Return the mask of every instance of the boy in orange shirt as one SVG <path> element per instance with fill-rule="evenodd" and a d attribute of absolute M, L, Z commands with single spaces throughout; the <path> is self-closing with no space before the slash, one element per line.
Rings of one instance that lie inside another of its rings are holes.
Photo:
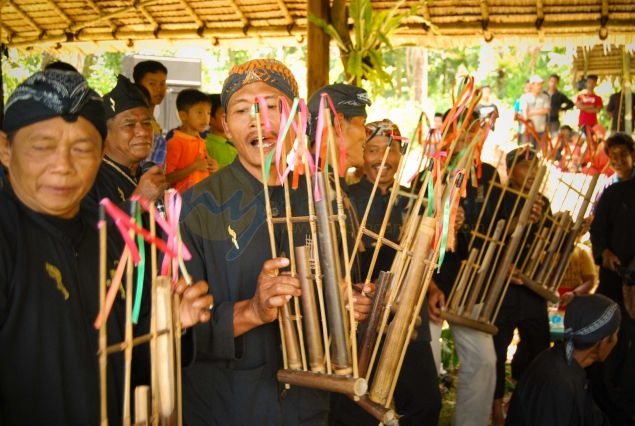
<path fill-rule="evenodd" d="M 176 101 L 178 113 L 182 124 L 180 128 L 174 131 L 173 136 L 167 141 L 166 178 L 169 184 L 182 193 L 187 189 L 205 178 L 218 169 L 215 159 L 208 157 L 204 140 L 199 136 L 208 126 L 211 107 L 210 100 L 206 94 L 195 89 L 185 89 L 178 94 Z"/>

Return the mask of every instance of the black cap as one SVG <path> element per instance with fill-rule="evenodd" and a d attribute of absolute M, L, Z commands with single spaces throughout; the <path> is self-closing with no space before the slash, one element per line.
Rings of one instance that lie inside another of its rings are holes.
<path fill-rule="evenodd" d="M 106 110 L 106 119 L 110 119 L 119 113 L 138 107 L 149 108 L 148 100 L 144 94 L 137 85 L 133 84 L 129 79 L 122 75 L 119 75 L 117 79 L 117 84 L 112 90 L 103 97 L 104 103 Z"/>

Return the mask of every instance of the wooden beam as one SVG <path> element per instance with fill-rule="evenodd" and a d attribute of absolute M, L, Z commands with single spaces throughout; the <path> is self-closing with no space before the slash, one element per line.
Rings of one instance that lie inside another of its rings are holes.
<path fill-rule="evenodd" d="M 286 20 L 288 25 L 295 25 L 295 22 L 288 9 L 284 0 L 277 0 L 278 6 L 279 6 L 282 13 Z"/>
<path fill-rule="evenodd" d="M 232 7 L 233 8 L 236 15 L 237 15 L 243 26 L 245 28 L 249 27 L 249 20 L 246 16 L 242 11 L 239 5 L 233 0 L 228 0 L 228 2 Z"/>
<path fill-rule="evenodd" d="M 13 0 L 10 0 L 6 3 L 9 5 L 14 9 L 19 16 L 31 26 L 38 31 L 38 32 L 40 36 L 44 34 L 46 32 L 21 9 Z"/>
<path fill-rule="evenodd" d="M 158 29 L 160 25 L 149 12 L 145 7 L 141 6 L 139 6 L 139 10 L 150 23 L 154 29 L 154 30 Z"/>
<path fill-rule="evenodd" d="M 205 27 L 205 23 L 204 22 L 192 8 L 188 3 L 186 0 L 179 0 L 183 7 L 194 20 L 197 24 L 197 28 L 201 29 Z"/>
<path fill-rule="evenodd" d="M 56 13 L 58 15 L 68 24 L 71 24 L 73 21 L 62 9 L 58 7 L 56 3 L 52 0 L 45 0 L 46 2 Z"/>
<path fill-rule="evenodd" d="M 72 34 L 82 29 L 95 25 L 96 23 L 116 17 L 134 10 L 140 6 L 144 6 L 161 1 L 159 0 L 143 0 L 137 2 L 133 5 L 124 7 L 109 13 L 104 14 L 100 14 L 96 19 L 78 24 L 72 25 L 69 29 Z M 92 3 L 96 6 L 98 5 Z M 112 23 L 109 24 L 112 26 Z"/>
<path fill-rule="evenodd" d="M 329 83 L 329 62 L 330 58 L 329 45 L 329 36 L 320 28 L 309 22 L 307 32 L 307 99 L 321 87 Z M 329 20 L 329 9 L 328 2 L 320 0 L 307 0 L 307 14 L 311 14 L 327 21 Z"/>

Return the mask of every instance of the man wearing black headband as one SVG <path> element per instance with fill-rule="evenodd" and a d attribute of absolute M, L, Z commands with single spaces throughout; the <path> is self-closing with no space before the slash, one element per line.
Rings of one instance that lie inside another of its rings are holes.
<path fill-rule="evenodd" d="M 548 426 L 574 425 L 605 426 L 610 424 L 608 419 L 595 403 L 587 379 L 585 369 L 595 363 L 600 363 L 605 360 L 617 342 L 617 332 L 620 322 L 620 310 L 616 303 L 601 295 L 584 295 L 574 298 L 567 307 L 564 320 L 565 333 L 564 342 L 542 352 L 532 363 L 519 382 L 510 401 L 506 425 L 511 426 L 531 426 L 535 425 Z"/>
<path fill-rule="evenodd" d="M 21 84 L 10 97 L 6 106 L 4 131 L 7 137 L 0 137 L 0 159 L 9 172 L 10 184 L 0 195 L 0 349 L 0 425 L 25 424 L 84 425 L 100 423 L 100 408 L 98 351 L 98 333 L 92 325 L 99 310 L 99 241 L 96 209 L 79 204 L 93 184 L 102 156 L 102 142 L 107 133 L 103 102 L 79 73 L 51 70 L 34 74 Z M 123 354 L 110 356 L 108 367 L 108 414 L 111 424 L 119 424 L 121 418 Z M 192 305 L 198 296 L 203 307 L 212 301 L 203 282 L 188 289 L 181 313 L 188 313 L 190 320 L 183 326 L 191 326 L 197 319 L 208 320 L 209 312 Z M 123 342 L 123 300 L 117 299 L 107 324 L 109 342 Z M 115 267 L 112 257 L 107 264 L 108 270 Z"/>

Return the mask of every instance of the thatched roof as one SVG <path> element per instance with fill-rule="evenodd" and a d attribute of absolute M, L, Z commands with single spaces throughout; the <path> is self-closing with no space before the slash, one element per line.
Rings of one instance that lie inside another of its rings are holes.
<path fill-rule="evenodd" d="M 635 45 L 629 48 L 624 46 L 614 46 L 608 45 L 602 46 L 598 45 L 591 48 L 582 47 L 578 47 L 573 60 L 573 77 L 575 81 L 588 74 L 594 74 L 600 77 L 618 78 L 624 75 L 625 65 L 627 66 L 631 77 L 635 72 Z"/>
<path fill-rule="evenodd" d="M 10 47 L 78 47 L 85 50 L 98 45 L 115 45 L 123 48 L 158 39 L 209 45 L 232 46 L 259 43 L 264 40 L 268 43 L 304 43 L 307 30 L 307 0 L 0 0 L 0 41 Z M 591 44 L 606 42 L 622 45 L 635 42 L 635 6 L 633 0 L 429 0 L 421 15 L 439 30 L 435 35 L 422 20 L 414 18 L 405 24 L 398 37 L 401 41 L 409 41 L 432 47 L 443 47 L 478 43 L 483 39 L 510 44 L 556 41 L 560 43 Z M 394 5 L 393 1 L 372 0 L 375 9 L 386 9 Z M 413 0 L 408 5 L 418 3 Z"/>

